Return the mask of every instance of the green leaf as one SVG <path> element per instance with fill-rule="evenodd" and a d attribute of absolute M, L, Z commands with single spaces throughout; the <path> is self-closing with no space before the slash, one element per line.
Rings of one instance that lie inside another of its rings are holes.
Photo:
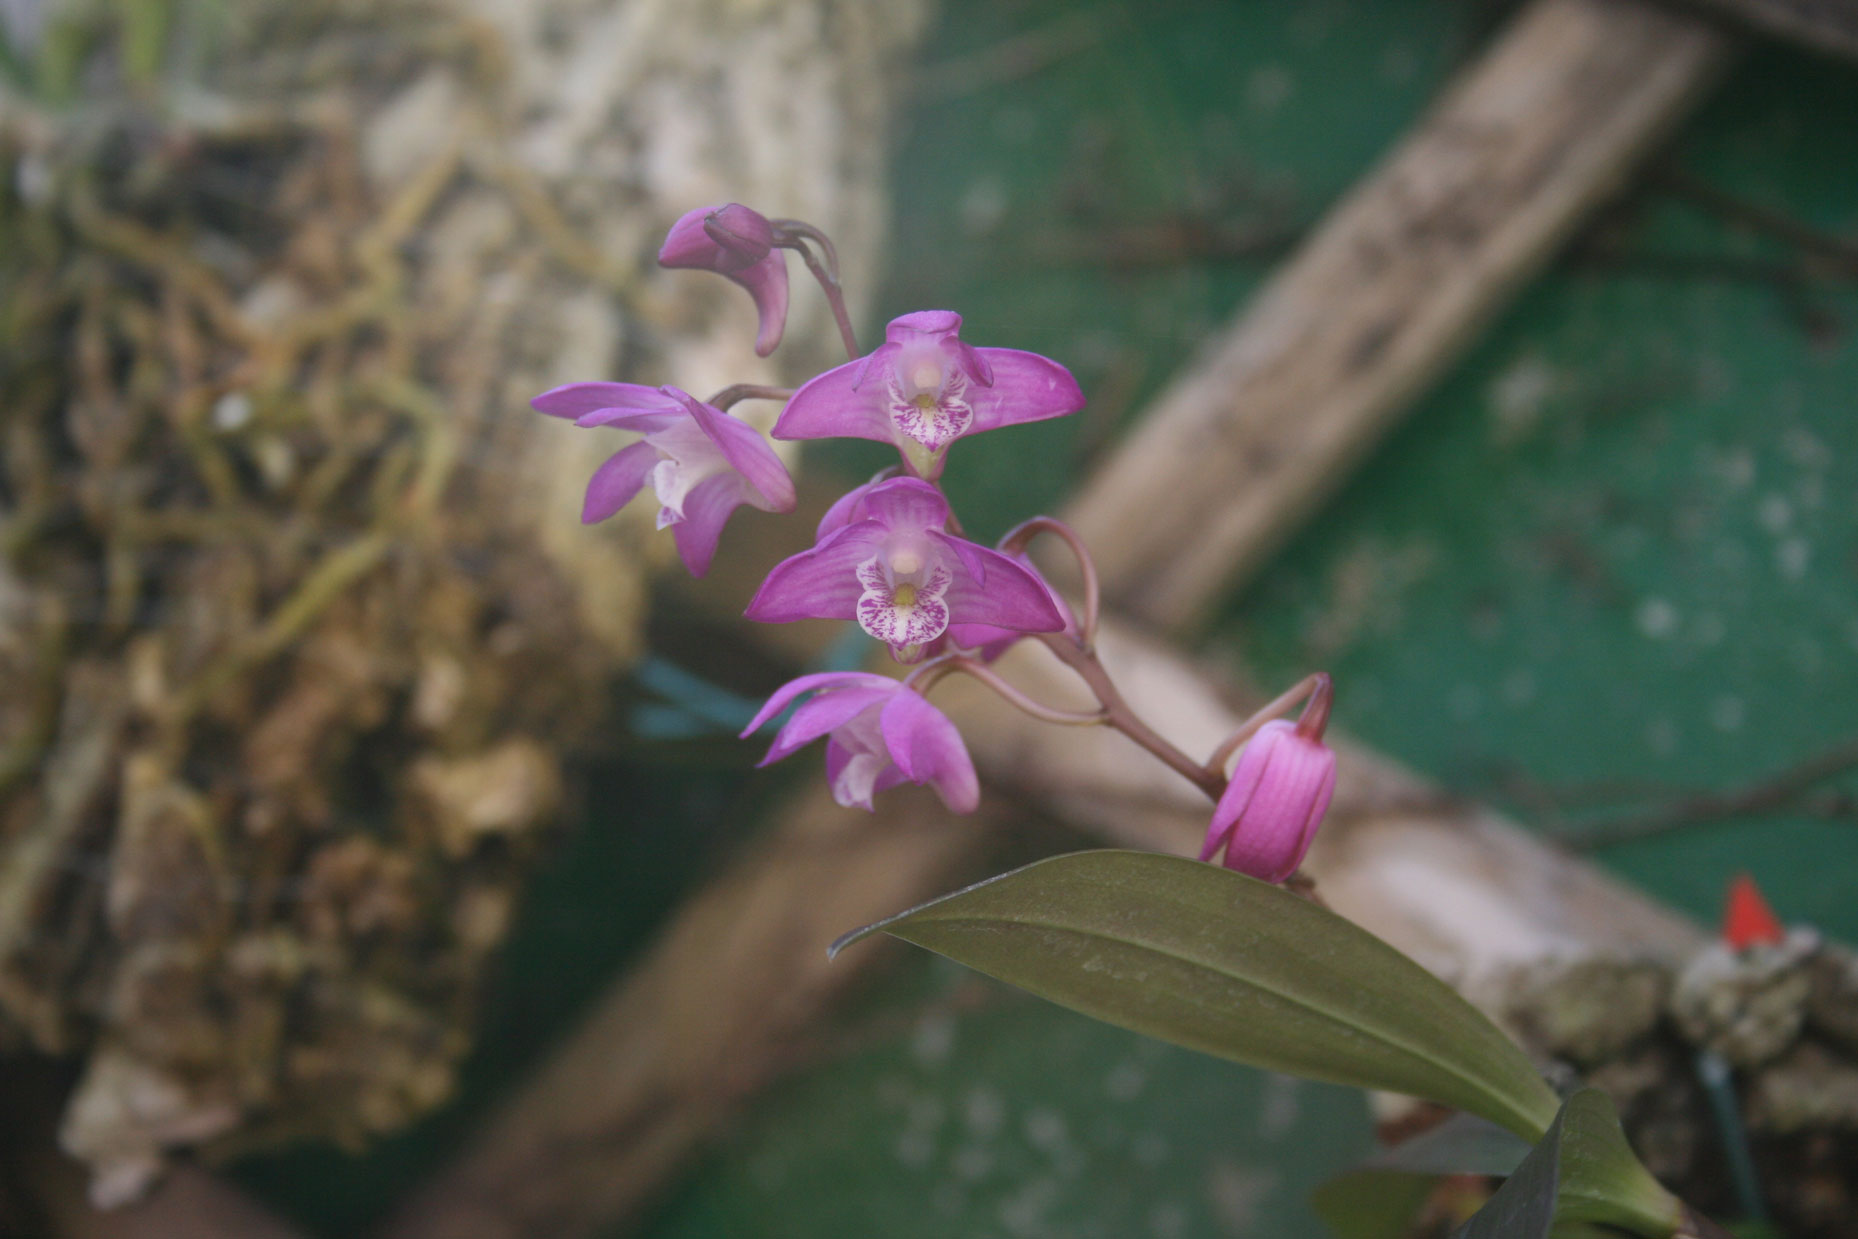
<path fill-rule="evenodd" d="M 1452 1174 L 1510 1175 L 1530 1152 L 1530 1146 L 1511 1133 L 1476 1116 L 1460 1113 L 1416 1136 L 1377 1153 L 1319 1186 L 1311 1195 L 1312 1208 L 1340 1239 L 1400 1239 L 1440 1176 Z"/>
<path fill-rule="evenodd" d="M 1046 859 L 925 904 L 841 938 L 833 951 L 881 930 L 1106 1022 L 1229 1059 L 1325 1081 L 1421 1096 L 1483 1116 L 1533 1142 L 1556 1115 L 1556 1100 L 1520 1049 L 1450 987 L 1384 942 L 1342 918 L 1278 888 L 1215 866 L 1177 857 L 1129 851 L 1092 851 Z"/>
<path fill-rule="evenodd" d="M 1568 1099 L 1546 1134 L 1482 1210 L 1454 1234 L 1453 1239 L 1546 1239 L 1551 1233 L 1561 1239 L 1592 1235 L 1612 1226 L 1653 1239 L 1666 1239 L 1677 1230 L 1682 1205 L 1656 1182 L 1631 1151 L 1610 1100 L 1598 1089 L 1584 1088 Z"/>
<path fill-rule="evenodd" d="M 1454 1234 L 1451 1239 L 1547 1239 L 1556 1220 L 1561 1171 L 1565 1110 L 1557 1116 L 1545 1135 L 1487 1203 Z"/>
<path fill-rule="evenodd" d="M 1619 1227 L 1644 1235 L 1668 1236 L 1678 1227 L 1681 1203 L 1660 1185 L 1632 1153 L 1611 1100 L 1599 1089 L 1585 1088 L 1569 1097 L 1558 1119 L 1561 1130 L 1561 1174 L 1557 1221 L 1572 1223 L 1591 1223 Z"/>

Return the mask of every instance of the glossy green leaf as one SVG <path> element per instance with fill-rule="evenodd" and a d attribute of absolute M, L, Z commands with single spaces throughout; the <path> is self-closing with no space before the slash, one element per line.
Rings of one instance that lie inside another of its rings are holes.
<path fill-rule="evenodd" d="M 1656 1182 L 1632 1153 L 1610 1100 L 1598 1090 L 1586 1087 L 1569 1098 L 1544 1137 L 1486 1205 L 1452 1239 L 1574 1239 L 1611 1226 L 1654 1239 L 1665 1239 L 1675 1232 L 1680 1216 L 1680 1203 Z"/>
<path fill-rule="evenodd" d="M 1441 1175 L 1464 1174 L 1511 1175 L 1531 1150 L 1529 1145 L 1508 1131 L 1474 1115 L 1459 1113 L 1430 1129 L 1391 1148 L 1381 1150 L 1353 1168 L 1323 1183 L 1310 1197 L 1313 1209 L 1339 1239 L 1399 1239 Z"/>
<path fill-rule="evenodd" d="M 1450 987 L 1384 942 L 1328 910 L 1249 877 L 1184 858 L 1130 851 L 1093 851 L 1051 858 L 991 879 L 848 935 L 833 950 L 882 930 L 1083 1013 L 1171 1042 L 1241 1062 L 1322 1080 L 1425 1097 L 1484 1116 L 1533 1142 L 1555 1117 L 1556 1100 L 1519 1048 Z"/>

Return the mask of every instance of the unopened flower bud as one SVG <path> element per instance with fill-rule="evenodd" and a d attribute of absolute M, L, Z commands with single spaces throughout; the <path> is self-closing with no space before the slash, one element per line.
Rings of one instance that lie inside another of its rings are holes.
<path fill-rule="evenodd" d="M 1332 796 L 1336 777 L 1336 755 L 1317 735 L 1312 735 L 1286 719 L 1267 722 L 1243 748 L 1238 765 L 1215 810 L 1200 858 L 1208 861 L 1225 845 L 1224 866 L 1268 882 L 1280 883 L 1294 874 L 1308 850 Z"/>

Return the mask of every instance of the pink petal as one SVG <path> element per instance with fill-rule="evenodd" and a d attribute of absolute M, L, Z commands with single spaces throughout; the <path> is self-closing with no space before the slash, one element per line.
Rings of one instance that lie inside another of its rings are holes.
<path fill-rule="evenodd" d="M 1076 412 L 1086 404 L 1077 382 L 1066 367 L 1039 355 L 1014 349 L 983 348 L 974 350 L 990 364 L 994 378 L 990 386 L 971 385 L 966 396 L 975 414 L 970 433 L 977 433 L 1007 425 L 1043 420 Z"/>
<path fill-rule="evenodd" d="M 882 383 L 858 385 L 865 368 L 875 360 L 874 356 L 845 364 L 820 374 L 800 387 L 784 408 L 771 432 L 774 439 L 799 440 L 844 437 L 862 438 L 888 443 L 894 440 L 892 421 L 883 408 L 884 388 Z"/>
<path fill-rule="evenodd" d="M 581 518 L 583 524 L 591 524 L 607 519 L 621 509 L 637 494 L 659 459 L 657 451 L 648 443 L 637 443 L 623 449 L 610 457 L 597 468 L 590 480 L 586 491 Z"/>
<path fill-rule="evenodd" d="M 875 553 L 885 534 L 875 522 L 865 521 L 838 531 L 808 551 L 793 556 L 774 566 L 745 611 L 746 617 L 764 622 L 788 622 L 804 618 L 855 619 L 857 602 L 864 591 L 857 578 L 857 568 Z"/>
<path fill-rule="evenodd" d="M 890 677 L 864 672 L 823 672 L 802 676 L 788 682 L 777 689 L 739 736 L 746 739 L 783 710 L 798 696 L 814 690 L 825 691 L 847 689 L 895 687 L 898 682 Z"/>
<path fill-rule="evenodd" d="M 965 570 L 957 573 L 946 596 L 953 623 L 990 625 L 1019 632 L 1061 632 L 1066 623 L 1043 582 L 1006 555 L 976 545 L 971 552 L 985 564 L 985 584 Z"/>
<path fill-rule="evenodd" d="M 892 679 L 884 688 L 843 688 L 820 693 L 800 707 L 781 729 L 767 754 L 758 765 L 764 766 L 784 758 L 799 748 L 842 727 L 867 710 L 879 706 L 895 693 L 898 683 Z"/>
<path fill-rule="evenodd" d="M 551 416 L 566 418 L 577 418 L 610 410 L 663 412 L 675 410 L 680 406 L 656 388 L 637 384 L 614 382 L 579 382 L 556 387 L 533 398 L 530 403 L 538 411 Z"/>
<path fill-rule="evenodd" d="M 697 483 L 685 496 L 683 506 L 684 519 L 673 526 L 673 535 L 680 557 L 694 578 L 707 574 L 724 526 L 733 510 L 745 501 L 743 479 L 732 473 L 717 473 Z"/>
<path fill-rule="evenodd" d="M 851 768 L 854 762 L 868 763 L 865 768 L 886 761 L 883 757 L 846 745 L 835 737 L 828 740 L 826 754 L 827 776 L 835 801 L 843 806 L 873 811 L 872 797 L 905 781 L 905 775 L 893 764 L 882 764 L 871 779 L 869 788 L 861 790 L 857 785 L 859 781 Z"/>
<path fill-rule="evenodd" d="M 856 487 L 835 501 L 821 519 L 816 531 L 816 541 L 822 540 L 831 534 L 851 524 L 869 518 L 865 505 L 865 498 L 876 481 Z"/>
<path fill-rule="evenodd" d="M 709 405 L 701 403 L 674 388 L 665 388 L 666 392 L 676 397 L 695 422 L 716 445 L 732 467 L 756 493 L 747 501 L 767 511 L 790 512 L 796 505 L 796 494 L 790 475 L 773 450 L 753 427 Z"/>
<path fill-rule="evenodd" d="M 940 530 L 945 527 L 949 514 L 949 505 L 942 492 L 930 483 L 913 478 L 895 478 L 872 487 L 865 496 L 866 509 L 871 518 L 892 532 L 910 530 Z"/>
<path fill-rule="evenodd" d="M 726 274 L 742 270 L 767 257 L 774 238 L 771 222 L 759 213 L 740 204 L 730 203 L 711 207 L 698 208 L 684 214 L 673 224 L 658 254 L 658 261 L 663 267 L 706 269 Z"/>
<path fill-rule="evenodd" d="M 930 783 L 950 810 L 962 813 L 972 812 L 979 804 L 979 786 L 974 767 L 957 728 L 947 717 L 911 689 L 901 688 L 883 709 L 881 720 L 885 744 L 901 773 L 915 783 Z"/>
<path fill-rule="evenodd" d="M 764 358 L 774 352 L 782 339 L 789 300 L 788 275 L 784 250 L 772 250 L 762 261 L 741 271 L 725 273 L 727 277 L 748 290 L 757 308 L 759 323 L 755 352 Z"/>

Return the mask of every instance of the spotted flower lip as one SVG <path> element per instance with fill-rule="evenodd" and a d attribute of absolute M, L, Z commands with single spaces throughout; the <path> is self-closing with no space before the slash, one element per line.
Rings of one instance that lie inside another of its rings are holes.
<path fill-rule="evenodd" d="M 921 311 L 894 319 L 887 327 L 886 342 L 868 356 L 823 373 L 799 388 L 778 419 L 772 434 L 779 439 L 855 437 L 896 444 L 914 474 L 931 479 L 939 475 L 946 450 L 957 438 L 1007 425 L 1048 419 L 1078 411 L 1085 401 L 1071 372 L 1055 361 L 1023 350 L 973 347 L 960 339 L 961 316 L 951 311 Z"/>
<path fill-rule="evenodd" d="M 822 524 L 822 536 L 814 547 L 775 565 L 746 610 L 749 618 L 767 622 L 786 622 L 806 618 L 855 619 L 871 635 L 885 642 L 900 661 L 914 661 L 953 624 L 979 624 L 1020 632 L 1060 631 L 1066 622 L 1039 579 L 1009 557 L 947 533 L 948 502 L 934 486 L 913 478 L 897 478 L 864 487 L 855 502 L 838 505 Z"/>
<path fill-rule="evenodd" d="M 897 680 L 871 673 L 835 672 L 801 676 L 778 689 L 741 734 L 745 739 L 804 693 L 814 693 L 781 728 L 760 766 L 778 761 L 821 736 L 827 736 L 826 767 L 834 799 L 841 805 L 871 810 L 873 795 L 905 782 L 931 786 L 950 809 L 964 814 L 978 807 L 980 786 L 971 760 L 955 725 L 917 692 Z"/>
<path fill-rule="evenodd" d="M 1297 870 L 1310 846 L 1331 799 L 1336 779 L 1336 754 L 1318 738 L 1300 733 L 1295 723 L 1279 719 L 1264 724 L 1246 744 L 1230 782 L 1218 802 L 1199 859 L 1208 861 L 1225 845 L 1224 866 L 1274 884 L 1284 881 Z"/>
<path fill-rule="evenodd" d="M 774 225 L 763 215 L 739 204 L 731 203 L 689 211 L 672 226 L 658 255 L 659 265 L 668 268 L 706 269 L 721 274 L 747 289 L 754 301 L 759 317 L 756 353 L 766 358 L 778 347 L 783 334 L 789 298 L 788 274 L 784 255 L 775 245 Z"/>
<path fill-rule="evenodd" d="M 674 388 L 612 382 L 584 382 L 557 387 L 531 400 L 532 407 L 547 415 L 573 420 L 580 427 L 609 427 L 643 433 L 642 441 L 622 449 L 598 467 L 590 480 L 583 504 L 582 523 L 593 523 L 612 517 L 649 482 L 660 504 L 658 528 L 671 527 L 680 556 L 694 577 L 706 574 L 728 516 L 743 503 L 772 513 L 793 511 L 797 496 L 787 471 L 766 441 L 749 425 Z"/>

